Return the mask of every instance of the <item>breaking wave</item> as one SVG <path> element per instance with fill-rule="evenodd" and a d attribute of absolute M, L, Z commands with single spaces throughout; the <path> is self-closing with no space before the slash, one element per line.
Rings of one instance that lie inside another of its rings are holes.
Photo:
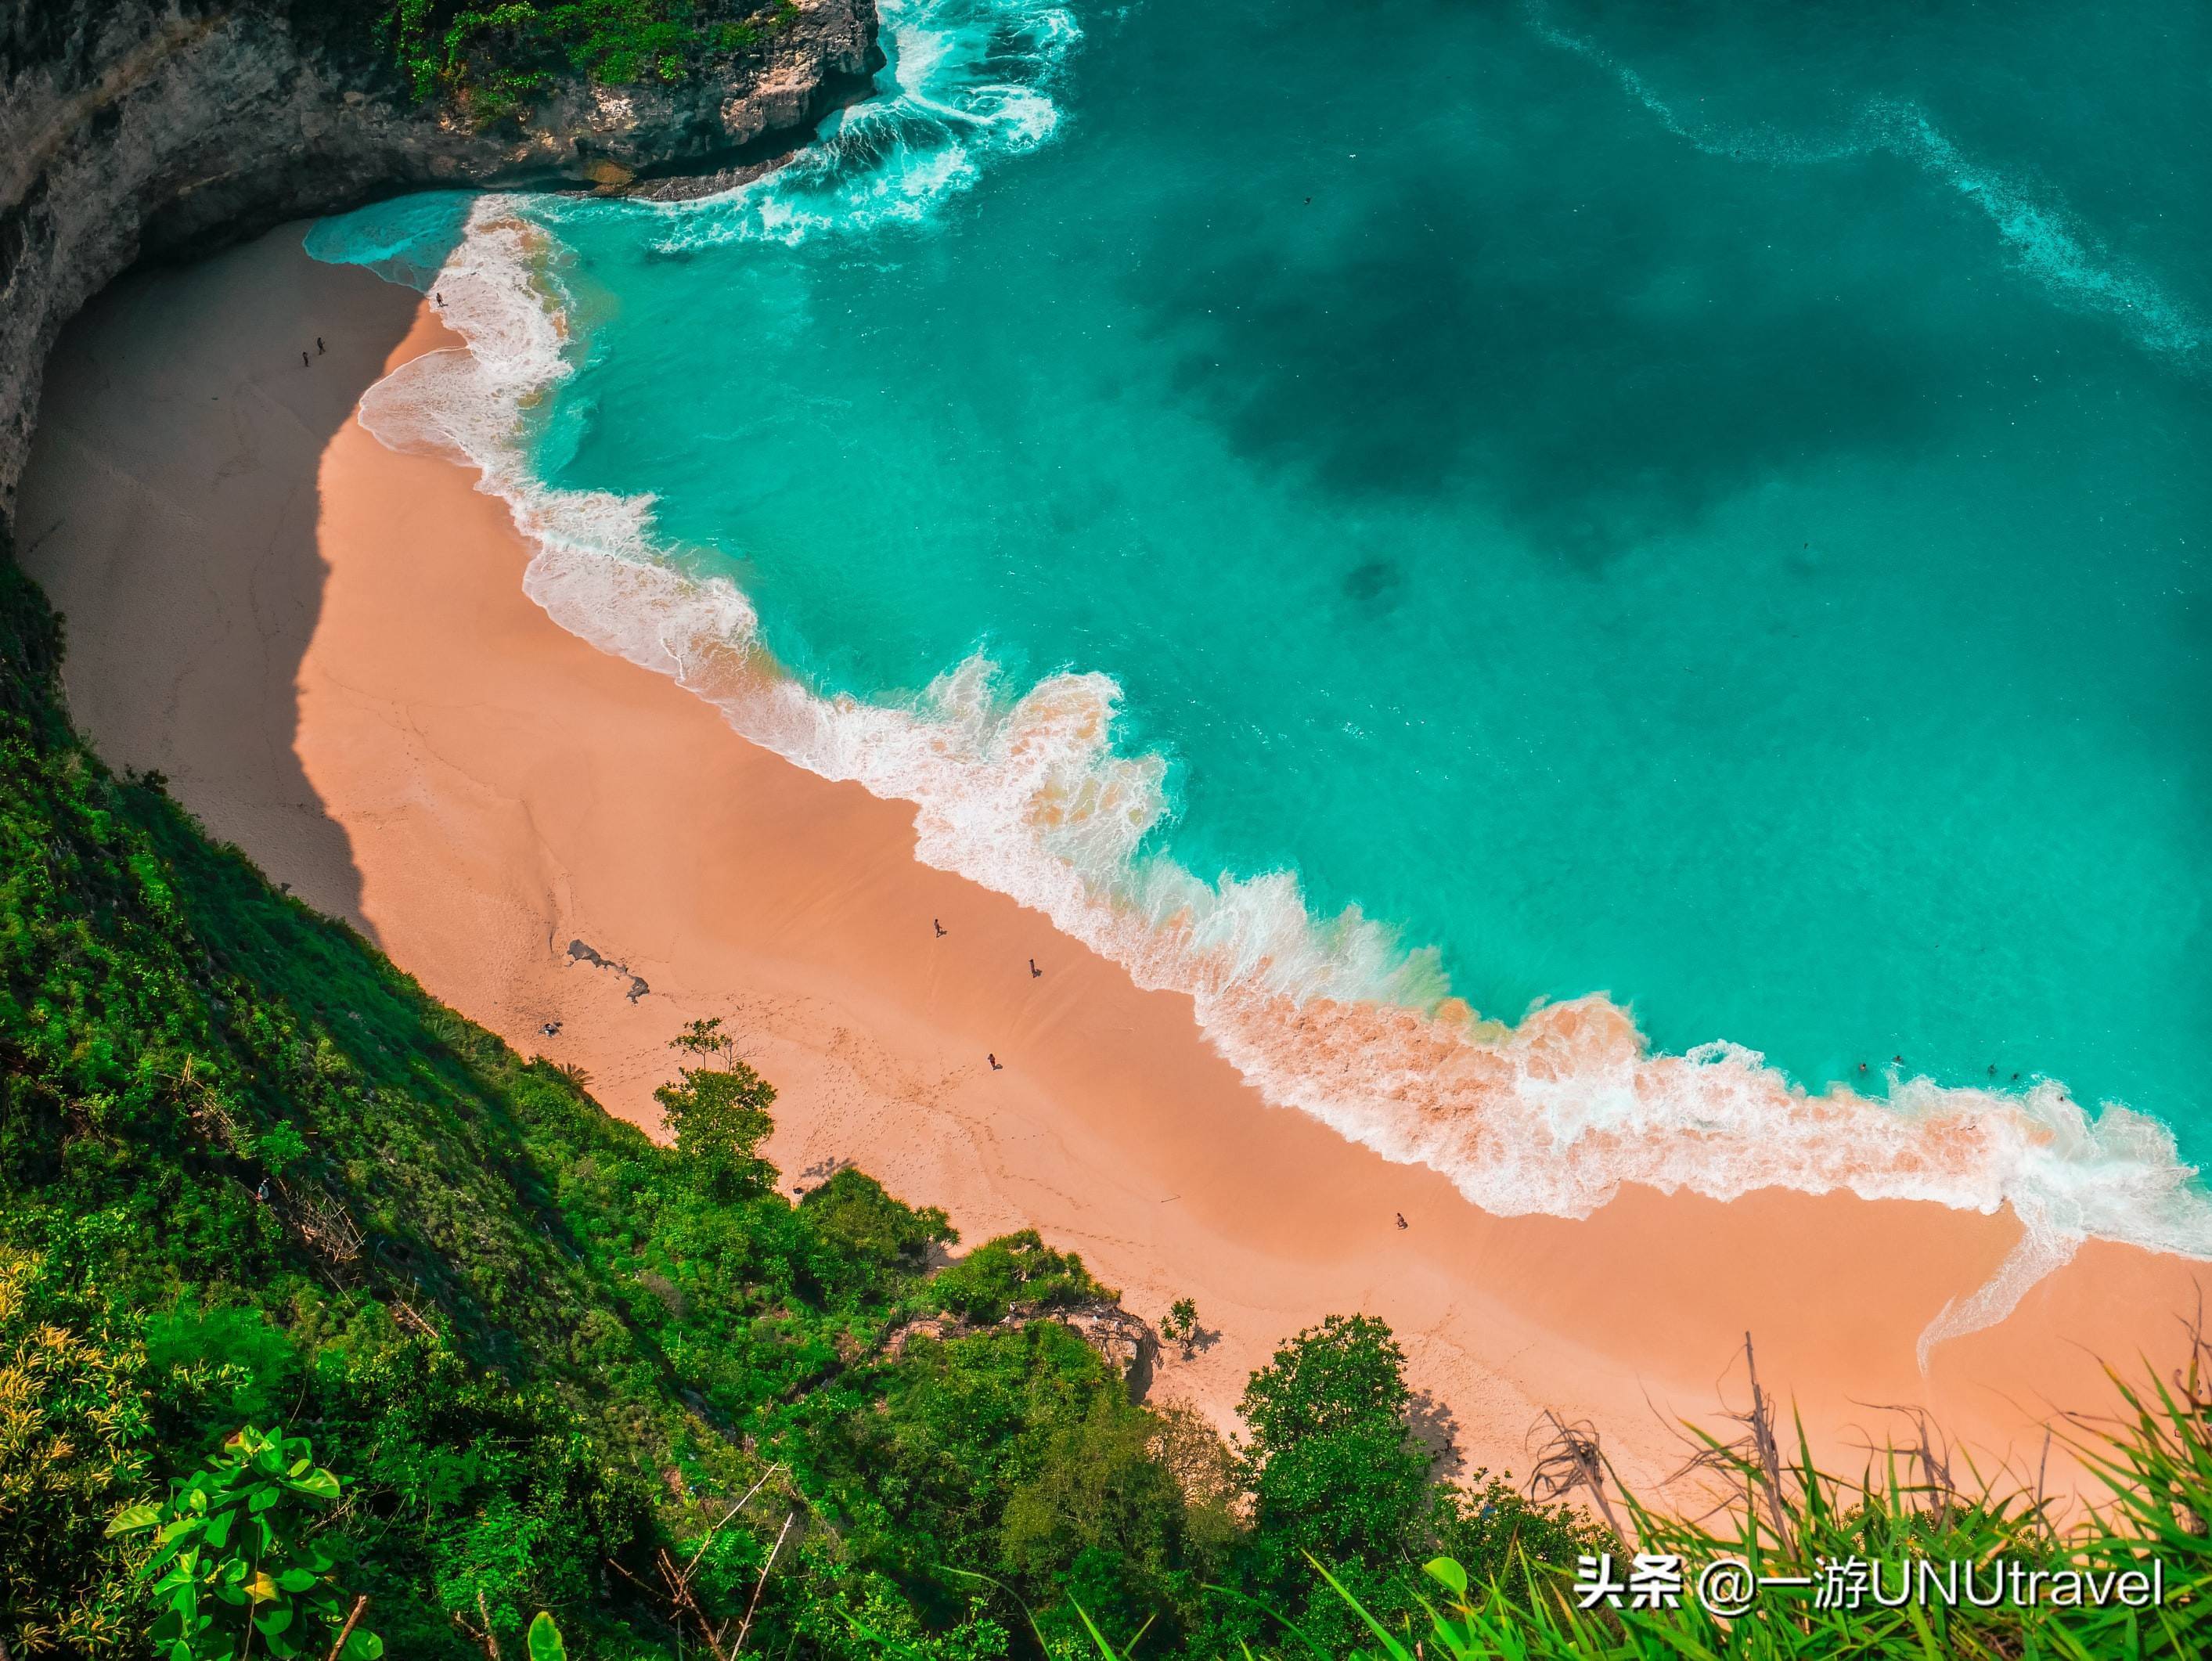
<path fill-rule="evenodd" d="M 2010 1205 L 2027 1233 L 1992 1283 L 1940 1314 L 1921 1348 L 1994 1323 L 2090 1236 L 2212 1258 L 2212 1205 L 2166 1126 L 2118 1104 L 2091 1114 L 2051 1080 L 2015 1095 L 1892 1076 L 1880 1101 L 1838 1085 L 1812 1094 L 1747 1048 L 1716 1042 L 1679 1055 L 1653 1053 L 1627 1011 L 1599 995 L 1535 1009 L 1513 1025 L 1482 1018 L 1450 995 L 1437 958 L 1355 910 L 1316 918 L 1291 873 L 1209 881 L 1146 847 L 1168 812 L 1164 758 L 1116 744 L 1120 686 L 1103 673 L 1060 672 L 1022 688 L 975 656 L 900 704 L 818 695 L 782 671 L 761 644 L 753 607 L 729 581 L 686 573 L 656 544 L 652 498 L 550 488 L 532 473 L 528 448 L 538 416 L 577 360 L 561 281 L 556 204 L 490 197 L 433 198 L 414 222 L 389 208 L 317 226 L 308 246 L 319 258 L 369 265 L 430 292 L 467 347 L 415 358 L 368 392 L 360 418 L 386 445 L 464 459 L 503 499 L 533 550 L 525 587 L 553 619 L 599 648 L 672 678 L 717 706 L 737 732 L 817 774 L 915 805 L 921 859 L 1006 893 L 1126 968 L 1141 986 L 1189 995 L 1207 1038 L 1261 1092 L 1393 1160 L 1430 1165 L 1492 1213 L 1586 1216 L 1630 1182 L 1727 1200 L 1766 1186 L 1928 1201 L 1989 1214 Z M 980 155 L 1040 143 L 1057 118 L 1043 89 L 1076 32 L 1063 12 L 959 3 L 884 12 L 897 38 L 897 94 L 856 110 L 807 158 L 724 199 L 666 209 L 668 240 L 794 236 L 918 216 L 972 176 Z M 432 227 L 445 253 L 434 266 L 409 242 L 409 222 Z"/>
<path fill-rule="evenodd" d="M 882 41 L 888 60 L 878 95 L 832 115 L 811 144 L 766 179 L 713 198 L 672 204 L 637 204 L 635 210 L 659 216 L 652 245 L 668 253 L 748 240 L 794 243 L 826 231 L 855 235 L 887 222 L 919 222 L 944 198 L 971 186 L 991 160 L 1033 149 L 1052 137 L 1061 119 L 1050 88 L 1081 33 L 1072 13 L 1060 6 L 1019 0 L 931 0 L 928 3 L 882 5 Z"/>

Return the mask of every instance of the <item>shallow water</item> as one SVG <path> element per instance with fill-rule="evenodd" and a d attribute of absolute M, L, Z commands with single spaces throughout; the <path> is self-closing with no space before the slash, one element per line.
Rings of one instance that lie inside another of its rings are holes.
<path fill-rule="evenodd" d="M 1689 5 L 1053 7 L 1031 0 L 908 0 L 884 9 L 894 61 L 882 88 L 789 171 L 728 198 L 678 208 L 548 198 L 527 204 L 532 267 L 559 297 L 564 369 L 517 400 L 517 490 L 605 493 L 605 549 L 734 585 L 726 613 L 815 691 L 916 716 L 940 734 L 794 739 L 787 752 L 933 805 L 951 862 L 1033 900 L 1064 880 L 1153 925 L 1186 915 L 1253 985 L 1431 1006 L 1448 991 L 1508 1023 L 1536 1004 L 1607 992 L 1663 1052 L 1728 1039 L 1802 1086 L 1899 1087 L 1905 1117 L 1990 1108 L 1902 1091 L 1905 1079 L 2126 1103 L 2177 1129 L 2185 1159 L 2212 1148 L 2203 1062 L 2212 1001 L 2204 545 L 2212 534 L 2211 23 L 2194 8 Z M 395 226 L 442 258 L 471 205 L 445 198 L 326 224 L 317 252 L 365 260 Z M 606 644 L 652 658 L 611 589 L 586 602 Z M 2172 1160 L 2131 1123 L 2124 1147 L 2061 1149 L 2089 1163 Z M 2157 1243 L 2212 1245 L 2196 1208 Z"/>

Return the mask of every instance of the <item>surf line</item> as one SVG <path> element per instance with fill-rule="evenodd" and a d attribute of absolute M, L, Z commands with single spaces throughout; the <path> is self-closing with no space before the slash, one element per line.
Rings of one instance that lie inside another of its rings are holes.
<path fill-rule="evenodd" d="M 1141 846 L 1167 813 L 1164 757 L 1117 746 L 1118 684 L 1104 674 L 1064 672 L 1016 690 L 978 655 L 897 705 L 819 696 L 781 670 L 761 645 L 752 605 L 727 579 L 693 575 L 655 535 L 653 498 L 551 488 L 531 470 L 530 434 L 580 357 L 562 283 L 562 245 L 549 224 L 574 204 L 478 198 L 443 266 L 422 280 L 466 346 L 403 364 L 362 399 L 362 423 L 392 448 L 435 453 L 473 467 L 532 549 L 525 591 L 560 624 L 599 648 L 671 677 L 715 705 L 737 732 L 811 770 L 915 806 L 918 857 L 1013 897 L 1125 968 L 1139 985 L 1191 995 L 1205 1038 L 1271 1102 L 1304 1112 L 1388 1159 L 1438 1170 L 1471 1202 L 1498 1214 L 1589 1215 L 1629 1183 L 1730 1200 L 1763 1186 L 1926 1201 L 1989 1214 L 2009 1204 L 2024 1238 L 1988 1285 L 1946 1305 L 1921 1335 L 1919 1352 L 1999 1320 L 2091 1235 L 2212 1259 L 2212 1207 L 2163 1125 L 2116 1104 L 2093 1117 L 2049 1080 L 2017 1097 L 1893 1077 L 1886 1103 L 1834 1084 L 1812 1096 L 1747 1048 L 1718 1042 L 1676 1056 L 1652 1053 L 1628 1012 L 1599 995 L 1532 1011 L 1516 1025 L 1483 1019 L 1449 995 L 1435 959 L 1354 910 L 1317 919 L 1289 871 L 1207 880 Z M 310 252 L 343 261 L 343 237 L 334 232 Z"/>

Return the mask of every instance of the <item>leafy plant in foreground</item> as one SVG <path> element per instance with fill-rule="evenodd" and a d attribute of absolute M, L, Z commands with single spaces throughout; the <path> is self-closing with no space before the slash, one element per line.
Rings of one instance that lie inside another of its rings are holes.
<path fill-rule="evenodd" d="M 527 1630 L 526 1645 L 529 1661 L 567 1661 L 567 1650 L 557 1626 L 549 1613 L 541 1610 L 534 1618 Z"/>
<path fill-rule="evenodd" d="M 1707 1437 L 1703 1467 L 1737 1490 L 1718 1527 L 1628 1501 L 1638 1551 L 1684 1565 L 1684 1594 L 1656 1608 L 1588 1599 L 1565 1567 L 1520 1559 L 1483 1578 L 1449 1556 L 1427 1561 L 1422 1573 L 1449 1596 L 1424 1595 L 1413 1618 L 1379 1615 L 1336 1576 L 1315 1565 L 1339 1603 L 1358 1618 L 1373 1644 L 1340 1646 L 1355 1661 L 1484 1661 L 1505 1655 L 1530 1661 L 1794 1661 L 1832 1656 L 2098 1661 L 2102 1658 L 2196 1658 L 2212 1651 L 2212 1543 L 2199 1519 L 2212 1515 L 2212 1406 L 2200 1364 L 2143 1391 L 2116 1380 L 2126 1415 L 2075 1451 L 2111 1490 L 2111 1500 L 2060 1529 L 2043 1494 L 1955 1488 L 1948 1462 L 1925 1433 L 1856 1481 L 1819 1471 L 1802 1440 L 1795 1458 L 1771 1459 L 1755 1422 L 1746 1443 L 1725 1446 Z M 1891 1603 L 1872 1595 L 1901 1564 L 1972 1565 L 1989 1584 L 2007 1563 L 2108 1590 L 2120 1574 L 2148 1575 L 2156 1561 L 2165 1601 L 2142 1608 L 2081 1594 L 1985 1601 L 1923 1593 Z M 1700 1566 L 1729 1556 L 1753 1566 L 1765 1588 L 1741 1615 L 1717 1615 L 1691 1590 Z"/>
<path fill-rule="evenodd" d="M 374 1661 L 384 1653 L 380 1638 L 356 1623 L 359 1609 L 335 1583 L 333 1557 L 307 1538 L 313 1514 L 331 1506 L 340 1496 L 340 1478 L 314 1464 L 308 1440 L 247 1427 L 230 1437 L 205 1468 L 179 1485 L 167 1505 L 128 1506 L 110 1523 L 108 1534 L 125 1537 L 154 1530 L 153 1552 L 139 1570 L 160 1611 L 151 1634 L 166 1661 L 235 1661 L 258 1648 L 279 1660 L 307 1653 L 322 1654 L 341 1634 L 343 1661 Z"/>

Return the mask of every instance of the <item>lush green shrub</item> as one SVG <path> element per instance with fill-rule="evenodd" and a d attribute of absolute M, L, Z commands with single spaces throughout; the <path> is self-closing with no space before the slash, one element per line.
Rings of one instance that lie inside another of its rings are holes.
<path fill-rule="evenodd" d="M 135 1600 L 129 1590 L 129 1559 L 101 1526 L 110 1513 L 149 1493 L 152 1429 L 144 1387 L 145 1356 L 136 1339 L 96 1313 L 89 1332 L 70 1320 L 84 1317 L 42 1282 L 40 1257 L 0 1245 L 0 1604 L 15 1616 L 14 1641 L 28 1652 L 64 1647 L 83 1653 L 116 1652 L 136 1635 Z"/>
<path fill-rule="evenodd" d="M 319 1537 L 315 1524 L 340 1498 L 341 1479 L 314 1463 L 307 1439 L 248 1427 L 228 1437 L 206 1466 L 177 1485 L 167 1503 L 132 1505 L 118 1513 L 105 1531 L 113 1537 L 151 1533 L 151 1552 L 137 1567 L 158 1612 L 150 1635 L 165 1661 L 240 1661 L 257 1649 L 279 1661 L 306 1654 L 371 1661 L 383 1655 L 382 1640 L 358 1619 L 362 1607 L 337 1584 L 336 1558 Z"/>
<path fill-rule="evenodd" d="M 1113 1302 L 1119 1293 L 1097 1283 L 1085 1269 L 1079 1256 L 1049 1249 L 1035 1230 L 1025 1230 L 985 1244 L 936 1276 L 930 1287 L 930 1300 L 938 1310 L 981 1325 L 1004 1320 L 1014 1309 L 1036 1311 Z"/>
<path fill-rule="evenodd" d="M 1428 1506 L 1430 1454 L 1413 1438 L 1406 1419 L 1411 1396 L 1403 1377 L 1403 1356 L 1386 1324 L 1366 1317 L 1333 1317 L 1278 1349 L 1269 1365 L 1252 1376 L 1239 1408 L 1251 1434 L 1246 1460 L 1259 1530 L 1269 1551 L 1285 1557 L 1326 1549 L 1379 1562 L 1403 1539 Z"/>
<path fill-rule="evenodd" d="M 879 1299 L 928 1268 L 933 1249 L 957 1244 L 959 1237 L 943 1210 L 933 1206 L 917 1210 L 892 1197 L 875 1179 L 850 1168 L 836 1171 L 828 1181 L 805 1194 L 799 1208 L 814 1236 L 835 1257 L 814 1270 L 822 1283 L 850 1286 Z"/>
<path fill-rule="evenodd" d="M 493 4 L 467 4 L 465 0 L 396 0 L 386 22 L 398 64 L 418 99 L 455 96 L 483 120 L 520 114 L 562 76 L 584 76 L 603 83 L 672 82 L 756 50 L 794 10 L 792 0 L 503 0 Z"/>

